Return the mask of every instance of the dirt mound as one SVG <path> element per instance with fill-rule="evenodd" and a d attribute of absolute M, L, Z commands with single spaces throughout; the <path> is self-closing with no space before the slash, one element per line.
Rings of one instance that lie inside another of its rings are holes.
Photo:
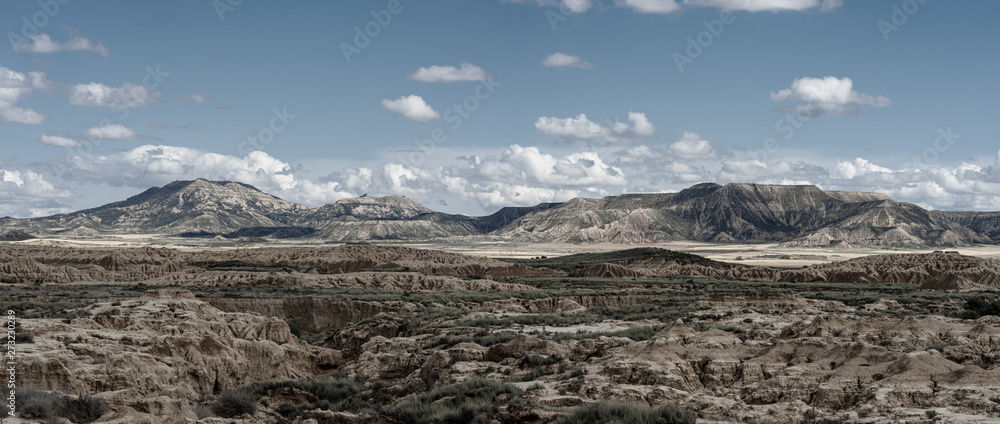
<path fill-rule="evenodd" d="M 607 278 L 635 278 L 642 277 L 645 275 L 621 265 L 607 263 L 603 263 L 574 271 L 573 275 L 580 277 Z"/>
<path fill-rule="evenodd" d="M 845 261 L 811 266 L 801 270 L 782 271 L 775 276 L 774 281 L 793 282 L 818 281 L 837 283 L 898 284 L 912 284 L 919 285 L 921 289 L 940 290 L 963 290 L 984 289 L 1000 285 L 1000 261 L 963 255 L 956 252 L 934 252 L 927 254 L 897 254 L 873 255 Z"/>
<path fill-rule="evenodd" d="M 24 245 L 0 245 L 0 283 L 70 283 L 79 282 L 224 285 L 239 286 L 257 285 L 378 288 L 393 290 L 523 290 L 531 287 L 501 282 L 506 279 L 529 276 L 557 276 L 565 273 L 549 269 L 537 268 L 489 259 L 430 250 L 366 245 L 351 245 L 315 248 L 276 248 L 186 251 L 162 248 L 112 249 L 85 249 Z"/>
<path fill-rule="evenodd" d="M 36 237 L 32 235 L 22 231 L 16 230 L 12 230 L 0 235 L 0 241 L 23 241 L 27 240 L 36 239 Z"/>

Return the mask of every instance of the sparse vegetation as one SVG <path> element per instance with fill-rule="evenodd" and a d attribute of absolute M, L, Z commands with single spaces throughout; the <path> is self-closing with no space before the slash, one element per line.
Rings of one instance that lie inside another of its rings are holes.
<path fill-rule="evenodd" d="M 523 392 L 513 385 L 480 378 L 474 378 L 462 382 L 438 388 L 418 396 L 387 412 L 389 416 L 401 422 L 420 424 L 452 423 L 456 424 L 463 423 L 484 422 L 498 415 L 499 408 L 494 401 L 501 395 L 506 395 L 512 404 Z"/>
<path fill-rule="evenodd" d="M 65 418 L 77 423 L 91 423 L 109 411 L 107 404 L 102 400 L 90 395 L 78 397 L 73 397 L 44 391 L 31 387 L 16 388 L 16 409 L 22 418 L 49 419 Z"/>
<path fill-rule="evenodd" d="M 570 416 L 560 419 L 556 424 L 692 424 L 697 422 L 697 414 L 691 411 L 686 410 L 676 405 L 665 405 L 654 408 L 639 405 L 603 402 L 596 402 L 576 408 Z"/>
<path fill-rule="evenodd" d="M 991 315 L 1000 316 L 1000 298 L 988 298 L 984 296 L 976 296 L 966 300 L 965 311 L 963 311 L 963 318 L 970 319 L 975 319 L 981 316 Z"/>
<path fill-rule="evenodd" d="M 215 404 L 211 407 L 213 412 L 221 417 L 228 418 L 238 417 L 247 414 L 253 415 L 256 411 L 258 407 L 259 396 L 251 390 L 247 388 L 235 388 L 223 391 L 219 396 Z"/>

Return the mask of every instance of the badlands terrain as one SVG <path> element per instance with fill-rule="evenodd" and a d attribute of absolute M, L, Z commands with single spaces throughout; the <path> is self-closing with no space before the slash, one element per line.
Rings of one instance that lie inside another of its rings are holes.
<path fill-rule="evenodd" d="M 515 253 L 505 244 L 440 244 L 434 249 L 372 244 L 292 245 L 282 240 L 204 240 L 200 245 L 140 243 L 128 238 L 24 237 L 0 244 L 0 306 L 17 314 L 17 422 L 208 423 L 585 423 L 610 422 L 793 423 L 1000 422 L 1000 306 L 997 249 L 987 246 L 888 252 L 787 245 L 683 244 L 685 252 L 649 247 L 626 249 L 620 245 L 526 245 Z"/>
<path fill-rule="evenodd" d="M 360 197 L 312 208 L 288 202 L 241 183 L 195 180 L 155 187 L 123 201 L 83 211 L 31 219 L 0 218 L 0 310 L 14 312 L 16 422 L 209 423 L 795 423 L 1000 422 L 1000 213 L 930 211 L 874 193 L 824 191 L 812 186 L 700 184 L 677 193 L 634 194 L 505 208 L 482 218 L 436 212 L 403 197 Z"/>

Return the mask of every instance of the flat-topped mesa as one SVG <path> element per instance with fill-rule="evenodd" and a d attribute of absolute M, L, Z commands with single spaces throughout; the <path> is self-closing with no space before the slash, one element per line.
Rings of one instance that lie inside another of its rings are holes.
<path fill-rule="evenodd" d="M 888 195 L 883 193 L 869 192 L 843 191 L 826 191 L 826 194 L 844 202 L 852 203 L 859 202 L 882 201 L 892 201 L 892 198 Z"/>

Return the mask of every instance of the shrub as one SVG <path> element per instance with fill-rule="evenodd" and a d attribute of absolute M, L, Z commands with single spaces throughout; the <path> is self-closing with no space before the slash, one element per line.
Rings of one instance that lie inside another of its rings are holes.
<path fill-rule="evenodd" d="M 212 411 L 219 416 L 226 418 L 231 418 L 241 416 L 245 414 L 253 415 L 257 410 L 259 396 L 248 388 L 236 388 L 223 391 L 216 402 L 212 407 Z"/>
<path fill-rule="evenodd" d="M 507 331 L 494 333 L 484 332 L 483 334 L 477 333 L 474 338 L 473 341 L 478 344 L 485 347 L 489 347 L 494 345 L 508 342 L 514 339 L 517 335 L 517 333 Z"/>
<path fill-rule="evenodd" d="M 34 338 L 33 333 L 24 330 L 18 320 L 15 324 L 15 343 L 34 343 Z"/>
<path fill-rule="evenodd" d="M 966 302 L 966 310 L 974 312 L 980 316 L 991 315 L 1000 316 L 1000 300 L 995 299 L 993 300 L 989 300 L 983 296 L 978 296 L 970 298 Z"/>
<path fill-rule="evenodd" d="M 60 396 L 31 387 L 16 388 L 16 408 L 22 418 L 44 418 L 56 415 L 56 411 L 62 401 Z"/>
<path fill-rule="evenodd" d="M 485 422 L 498 413 L 499 408 L 493 402 L 499 396 L 505 394 L 516 400 L 522 392 L 513 385 L 481 378 L 474 378 L 458 383 L 438 388 L 405 402 L 386 414 L 401 422 L 420 424 L 461 424 L 475 422 Z"/>
<path fill-rule="evenodd" d="M 58 415 L 67 418 L 76 423 L 89 423 L 96 420 L 109 411 L 109 409 L 106 403 L 102 399 L 89 395 L 75 398 L 64 398 Z"/>
<path fill-rule="evenodd" d="M 216 414 L 212 410 L 210 406 L 202 404 L 192 406 L 193 413 L 195 413 L 199 420 L 212 417 L 216 417 Z"/>
<path fill-rule="evenodd" d="M 294 322 L 289 321 L 288 323 L 289 329 L 291 333 L 292 334 L 298 338 L 302 338 L 302 330 L 300 325 Z"/>
<path fill-rule="evenodd" d="M 560 419 L 557 424 L 665 424 L 695 424 L 697 418 L 694 412 L 683 409 L 676 405 L 665 405 L 654 408 L 639 405 L 603 402 L 596 402 L 576 408 L 572 415 Z"/>

